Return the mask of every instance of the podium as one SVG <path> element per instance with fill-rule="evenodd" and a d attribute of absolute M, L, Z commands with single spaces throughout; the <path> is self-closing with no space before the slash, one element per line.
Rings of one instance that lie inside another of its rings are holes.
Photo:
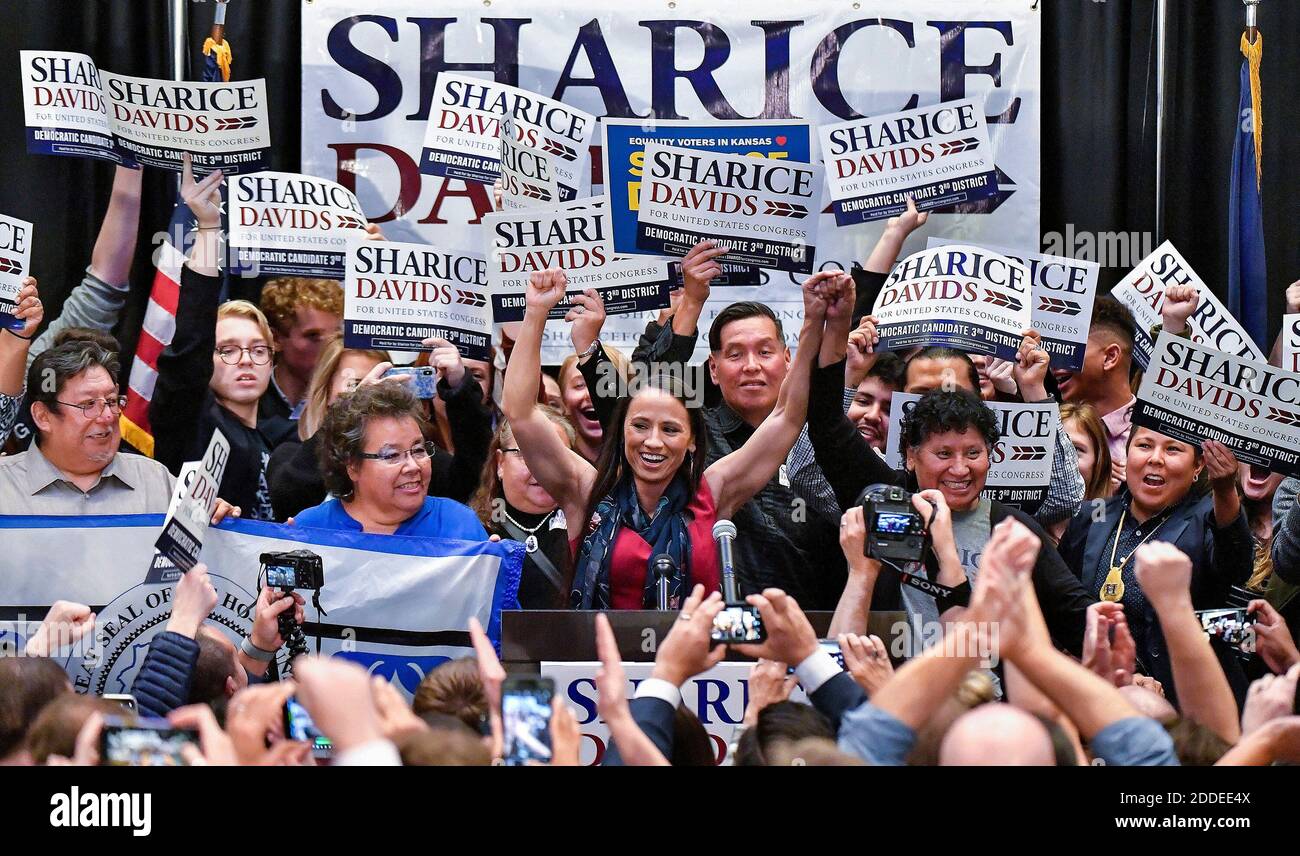
<path fill-rule="evenodd" d="M 501 615 L 501 660 L 507 671 L 514 673 L 536 673 L 542 661 L 581 662 L 599 660 L 595 643 L 595 611 L 555 610 L 502 610 Z M 652 662 L 661 643 L 677 619 L 679 613 L 648 610 L 612 610 L 606 612 L 624 662 Z M 868 619 L 868 633 L 879 636 L 892 652 L 896 637 L 908 634 L 907 613 L 900 611 L 872 611 Z M 806 613 L 819 638 L 825 638 L 833 613 L 829 611 L 814 611 Z M 748 657 L 729 650 L 726 660 L 731 661 L 750 661 Z"/>

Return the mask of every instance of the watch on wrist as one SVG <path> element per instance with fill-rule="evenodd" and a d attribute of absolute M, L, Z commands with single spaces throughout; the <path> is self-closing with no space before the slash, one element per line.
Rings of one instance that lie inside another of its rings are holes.
<path fill-rule="evenodd" d="M 257 646 L 251 641 L 251 637 L 245 637 L 240 644 L 241 651 L 252 659 L 263 662 L 271 662 L 275 657 L 276 651 L 266 651 Z"/>

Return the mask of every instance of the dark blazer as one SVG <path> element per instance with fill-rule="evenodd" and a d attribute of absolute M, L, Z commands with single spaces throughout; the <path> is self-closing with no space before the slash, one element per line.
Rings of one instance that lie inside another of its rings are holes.
<path fill-rule="evenodd" d="M 659 698 L 645 697 L 630 700 L 629 707 L 634 721 L 663 755 L 667 759 L 671 760 L 673 753 L 675 722 L 675 709 L 667 702 Z M 624 764 L 615 742 L 611 740 L 602 762 L 602 766 L 623 766 Z"/>
<path fill-rule="evenodd" d="M 814 707 L 829 719 L 835 732 L 839 732 L 843 714 L 855 709 L 868 701 L 867 693 L 856 682 L 848 672 L 841 671 L 824 683 L 814 692 L 809 697 Z"/>
<path fill-rule="evenodd" d="M 1226 607 L 1231 586 L 1244 584 L 1251 574 L 1254 557 L 1252 538 L 1244 512 L 1222 529 L 1215 524 L 1212 494 L 1202 497 L 1187 497 L 1161 526 L 1155 538 L 1172 544 L 1189 556 L 1192 562 L 1191 594 L 1194 607 L 1199 610 Z M 1099 568 L 1104 559 L 1108 562 L 1114 531 L 1124 506 L 1125 495 L 1109 498 L 1097 522 L 1090 507 L 1085 507 L 1071 521 L 1059 544 L 1059 551 L 1091 597 L 1095 598 L 1104 581 Z M 1153 609 L 1148 603 L 1143 615 L 1126 615 L 1130 624 L 1140 624 L 1146 628 L 1145 641 L 1138 653 L 1139 661 L 1148 674 L 1160 681 L 1171 701 L 1176 701 L 1167 649 Z M 1229 680 L 1241 700 L 1245 677 L 1235 656 L 1216 645 Z"/>

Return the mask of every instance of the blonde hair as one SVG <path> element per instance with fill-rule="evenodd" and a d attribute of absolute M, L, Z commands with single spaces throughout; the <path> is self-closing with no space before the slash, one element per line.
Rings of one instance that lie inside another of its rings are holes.
<path fill-rule="evenodd" d="M 303 307 L 313 308 L 342 317 L 344 310 L 344 295 L 341 283 L 335 280 L 294 277 L 282 277 L 268 281 L 262 291 L 260 301 L 262 310 L 276 330 L 286 332 L 293 326 L 298 308 Z"/>
<path fill-rule="evenodd" d="M 259 308 L 247 300 L 231 300 L 219 306 L 217 312 L 217 323 L 227 318 L 240 318 L 254 322 L 258 327 L 261 334 L 268 346 L 273 346 L 275 341 L 266 317 Z"/>
<path fill-rule="evenodd" d="M 361 354 L 380 362 L 391 362 L 391 357 L 386 351 L 345 349 L 342 334 L 335 334 L 328 339 L 322 348 L 305 396 L 303 408 L 298 421 L 298 431 L 300 439 L 307 440 L 318 430 L 328 408 L 330 392 L 333 386 L 334 377 L 345 354 Z"/>
<path fill-rule="evenodd" d="M 614 366 L 622 380 L 626 383 L 631 375 L 631 365 L 629 359 L 622 351 L 612 347 L 606 347 L 602 345 L 605 355 Z M 561 390 L 562 395 L 565 387 L 565 376 L 571 370 L 578 370 L 577 362 L 581 356 L 577 354 L 571 354 L 562 361 L 556 378 Z M 596 393 L 593 389 L 590 394 L 595 398 Z"/>
<path fill-rule="evenodd" d="M 1071 421 L 1076 422 L 1093 444 L 1095 457 L 1092 475 L 1085 485 L 1085 499 L 1090 500 L 1109 497 L 1114 490 L 1111 481 L 1112 461 L 1103 421 L 1095 408 L 1087 403 L 1072 402 L 1059 405 L 1059 419 L 1062 426 Z"/>

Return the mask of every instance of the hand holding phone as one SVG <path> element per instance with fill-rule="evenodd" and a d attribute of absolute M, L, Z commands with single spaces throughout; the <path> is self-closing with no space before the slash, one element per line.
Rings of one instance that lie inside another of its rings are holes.
<path fill-rule="evenodd" d="M 714 616 L 710 639 L 714 644 L 735 644 L 760 643 L 767 640 L 767 632 L 757 607 L 747 604 L 729 604 Z"/>
<path fill-rule="evenodd" d="M 552 758 L 550 723 L 554 693 L 554 681 L 550 678 L 532 677 L 507 677 L 502 689 L 502 713 L 504 733 L 503 759 L 506 765 L 516 766 L 534 762 L 549 764 Z"/>
<path fill-rule="evenodd" d="M 100 766 L 187 766 L 182 750 L 189 744 L 197 754 L 199 742 L 198 732 L 192 729 L 176 728 L 166 720 L 159 719 L 106 716 L 100 737 Z"/>

